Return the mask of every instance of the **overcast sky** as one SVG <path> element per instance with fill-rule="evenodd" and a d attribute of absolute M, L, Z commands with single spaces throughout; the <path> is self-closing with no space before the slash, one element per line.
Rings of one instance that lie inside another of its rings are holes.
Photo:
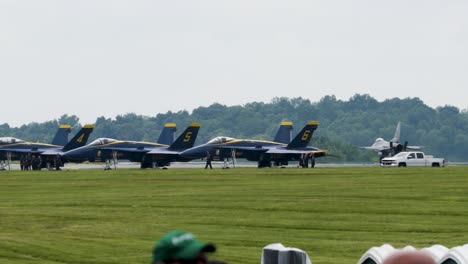
<path fill-rule="evenodd" d="M 326 95 L 335 95 L 339 99 L 347 100 L 356 93 L 369 94 L 379 100 L 396 97 L 418 97 L 431 107 L 453 105 L 463 109 L 468 108 L 468 1 L 464 0 L 309 0 L 299 1 L 249 0 L 125 1 L 119 0 L 93 1 L 32 1 L 0 0 L 0 71 L 1 109 L 0 122 L 16 126 L 34 121 L 41 122 L 58 118 L 63 114 L 76 114 L 83 123 L 94 122 L 97 116 L 113 117 L 130 112 L 151 116 L 168 111 L 189 110 L 217 102 L 228 105 L 236 105 L 256 101 L 270 102 L 274 96 L 301 97 L 316 101 Z"/>

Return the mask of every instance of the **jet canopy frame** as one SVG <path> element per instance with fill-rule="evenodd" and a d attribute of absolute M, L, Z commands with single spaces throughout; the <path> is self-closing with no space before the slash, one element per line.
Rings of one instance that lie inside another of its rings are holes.
<path fill-rule="evenodd" d="M 115 142 L 117 141 L 116 139 L 108 138 L 99 138 L 95 140 L 88 145 L 91 146 L 96 146 L 103 145 Z"/>
<path fill-rule="evenodd" d="M 235 138 L 222 136 L 217 136 L 219 137 L 216 137 L 207 142 L 207 144 L 216 144 L 225 143 L 235 140 Z"/>

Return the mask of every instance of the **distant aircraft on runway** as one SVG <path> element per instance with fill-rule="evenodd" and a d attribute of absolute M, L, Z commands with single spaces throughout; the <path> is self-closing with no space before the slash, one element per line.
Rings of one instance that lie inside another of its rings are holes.
<path fill-rule="evenodd" d="M 370 146 L 359 147 L 359 148 L 371 150 L 378 152 L 380 157 L 380 162 L 384 158 L 388 156 L 392 156 L 402 151 L 411 150 L 420 150 L 423 146 L 408 146 L 408 142 L 406 140 L 403 145 L 400 142 L 400 136 L 401 124 L 402 123 L 398 122 L 395 132 L 394 137 L 389 141 L 387 141 L 382 138 L 377 138 L 374 143 Z"/>
<path fill-rule="evenodd" d="M 85 145 L 90 135 L 94 128 L 94 125 L 85 125 L 68 143 L 68 135 L 70 132 L 70 125 L 61 125 L 52 142 L 57 144 L 52 144 L 29 142 L 19 139 L 9 137 L 7 138 L 0 138 L 0 160 L 2 161 L 0 164 L 0 169 L 5 169 L 6 166 L 10 166 L 11 161 L 20 159 L 22 155 L 30 155 L 41 156 L 41 161 L 40 168 L 50 168 L 52 163 L 55 161 L 57 154 L 61 154 L 69 150 Z M 64 146 L 56 145 L 65 143 Z"/>
<path fill-rule="evenodd" d="M 213 159 L 226 161 L 232 157 L 234 165 L 237 158 L 244 158 L 250 161 L 258 161 L 258 168 L 265 167 L 271 167 L 272 163 L 277 166 L 282 165 L 287 165 L 289 161 L 299 161 L 305 154 L 312 158 L 321 157 L 327 155 L 327 150 L 323 150 L 313 147 L 307 147 L 315 130 L 318 126 L 319 122 L 315 121 L 310 121 L 297 135 L 291 142 L 279 142 L 250 139 L 237 139 L 223 136 L 217 137 L 202 145 L 200 145 L 184 151 L 180 154 L 183 158 L 192 159 L 198 159 L 206 157 L 208 152 Z"/>
<path fill-rule="evenodd" d="M 138 141 L 119 140 L 107 138 L 99 138 L 87 145 L 67 152 L 62 156 L 68 161 L 76 162 L 91 161 L 105 161 L 106 165 L 105 169 L 111 169 L 112 164 L 115 169 L 117 160 L 128 160 L 132 162 L 139 162 L 142 168 L 148 168 L 169 166 L 172 161 L 185 161 L 179 157 L 179 153 L 184 150 L 193 147 L 195 141 L 200 127 L 200 123 L 193 123 L 174 141 L 173 139 L 168 141 L 170 131 L 175 132 L 175 124 L 166 124 L 157 143 Z"/>

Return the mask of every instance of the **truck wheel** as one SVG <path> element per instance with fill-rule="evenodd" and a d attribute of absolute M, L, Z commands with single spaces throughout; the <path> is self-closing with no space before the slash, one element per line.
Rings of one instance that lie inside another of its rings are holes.
<path fill-rule="evenodd" d="M 440 164 L 438 163 L 434 163 L 433 162 L 432 167 L 440 167 Z"/>
<path fill-rule="evenodd" d="M 399 162 L 398 167 L 406 167 L 406 163 L 400 163 Z"/>

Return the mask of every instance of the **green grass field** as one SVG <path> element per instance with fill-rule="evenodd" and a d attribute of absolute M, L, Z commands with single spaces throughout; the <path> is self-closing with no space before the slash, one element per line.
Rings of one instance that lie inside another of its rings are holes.
<path fill-rule="evenodd" d="M 307 251 L 314 264 L 339 263 L 355 263 L 368 248 L 386 243 L 399 247 L 410 245 L 423 248 L 437 243 L 450 247 L 468 243 L 468 167 L 448 167 L 444 168 L 387 168 L 239 169 L 205 171 L 201 169 L 137 170 L 130 169 L 113 171 L 91 170 L 75 170 L 56 172 L 42 171 L 36 172 L 6 171 L 0 172 L 0 263 L 113 263 L 149 263 L 154 242 L 161 234 L 173 229 L 190 230 L 202 240 L 214 242 L 219 248 L 213 258 L 235 263 L 260 263 L 261 248 L 271 243 L 280 242 L 287 246 L 297 247 Z"/>

